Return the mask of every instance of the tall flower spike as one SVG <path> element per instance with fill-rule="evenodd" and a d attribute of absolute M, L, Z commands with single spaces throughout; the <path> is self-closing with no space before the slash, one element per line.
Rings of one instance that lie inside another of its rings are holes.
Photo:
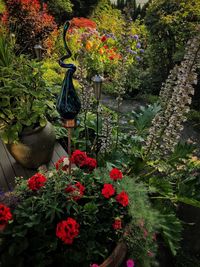
<path fill-rule="evenodd" d="M 186 115 L 189 111 L 189 107 L 191 103 L 192 99 L 192 95 L 194 95 L 194 90 L 193 85 L 197 84 L 197 76 L 196 72 L 197 68 L 198 60 L 200 56 L 200 29 L 199 34 L 191 40 L 189 40 L 186 49 L 184 58 L 179 67 L 177 64 L 170 73 L 168 78 L 166 82 L 162 87 L 160 93 L 160 100 L 162 108 L 160 112 L 158 112 L 152 122 L 152 125 L 149 130 L 149 134 L 147 138 L 146 143 L 144 150 L 146 156 L 152 155 L 157 151 L 162 155 L 167 154 L 171 151 L 173 151 L 180 138 L 181 131 L 184 129 L 182 124 L 186 119 Z"/>

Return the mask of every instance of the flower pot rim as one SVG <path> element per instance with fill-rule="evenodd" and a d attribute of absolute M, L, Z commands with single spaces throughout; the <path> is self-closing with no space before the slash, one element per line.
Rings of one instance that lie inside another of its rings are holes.
<path fill-rule="evenodd" d="M 28 127 L 23 129 L 22 133 L 21 131 L 21 136 L 26 136 L 31 135 L 40 131 L 44 128 L 47 126 L 46 125 L 50 122 L 47 121 L 45 125 L 45 126 L 40 126 L 40 125 L 33 128 L 28 128 Z"/>

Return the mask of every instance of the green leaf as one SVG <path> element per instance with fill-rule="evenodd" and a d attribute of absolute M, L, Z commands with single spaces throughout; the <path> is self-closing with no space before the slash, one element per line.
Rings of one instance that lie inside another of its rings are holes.
<path fill-rule="evenodd" d="M 178 250 L 180 247 L 181 236 L 182 230 L 182 226 L 181 221 L 177 218 L 175 214 L 171 213 L 168 214 L 162 214 L 161 217 L 161 222 L 160 224 L 162 232 L 163 237 L 168 245 L 171 251 L 174 256 L 176 255 Z"/>
<path fill-rule="evenodd" d="M 196 199 L 189 198 L 182 196 L 177 196 L 177 200 L 183 203 L 196 207 L 200 208 L 200 201 L 194 200 Z"/>
<path fill-rule="evenodd" d="M 39 123 L 40 121 L 40 126 L 43 127 L 46 125 L 47 121 L 45 117 L 41 117 Z"/>

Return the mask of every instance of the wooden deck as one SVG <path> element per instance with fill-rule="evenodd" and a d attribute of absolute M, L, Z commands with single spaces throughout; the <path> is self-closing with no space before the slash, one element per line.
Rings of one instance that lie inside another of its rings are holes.
<path fill-rule="evenodd" d="M 0 192 L 4 191 L 2 192 L 10 191 L 14 188 L 15 184 L 15 177 L 18 177 L 23 176 L 24 178 L 28 178 L 32 176 L 37 170 L 33 170 L 27 169 L 23 167 L 15 161 L 15 159 L 11 156 L 6 147 L 4 143 L 0 140 Z M 49 168 L 54 166 L 54 164 L 60 157 L 65 156 L 67 155 L 66 151 L 63 148 L 59 143 L 56 143 L 54 149 L 53 155 L 51 160 L 47 167 Z"/>

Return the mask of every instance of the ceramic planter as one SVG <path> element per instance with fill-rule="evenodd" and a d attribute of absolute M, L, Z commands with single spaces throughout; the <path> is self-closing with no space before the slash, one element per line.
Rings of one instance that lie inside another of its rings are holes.
<path fill-rule="evenodd" d="M 54 129 L 51 123 L 49 122 L 48 121 L 45 127 L 38 127 L 30 131 L 24 131 L 21 135 L 20 141 L 16 144 L 8 144 L 7 146 L 8 150 L 18 163 L 19 163 L 24 167 L 32 169 L 36 169 L 37 168 L 43 164 L 45 164 L 49 162 L 52 156 L 54 148 L 55 141 L 56 139 Z"/>

